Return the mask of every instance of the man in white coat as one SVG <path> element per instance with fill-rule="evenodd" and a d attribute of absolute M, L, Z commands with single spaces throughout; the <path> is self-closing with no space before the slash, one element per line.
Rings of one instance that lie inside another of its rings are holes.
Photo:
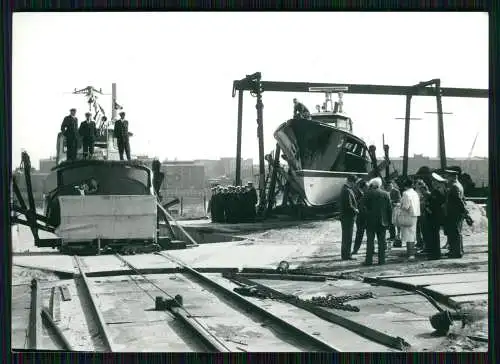
<path fill-rule="evenodd" d="M 408 178 L 403 184 L 403 192 L 401 200 L 401 214 L 404 214 L 408 223 L 401 227 L 401 240 L 404 245 L 406 242 L 408 256 L 409 260 L 414 260 L 416 251 L 415 246 L 416 240 L 417 220 L 420 215 L 420 199 L 417 193 L 413 188 L 413 182 Z"/>

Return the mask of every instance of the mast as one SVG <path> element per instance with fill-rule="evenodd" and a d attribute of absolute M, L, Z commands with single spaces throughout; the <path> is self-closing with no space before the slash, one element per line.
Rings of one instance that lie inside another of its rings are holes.
<path fill-rule="evenodd" d="M 111 120 L 113 120 L 113 122 L 116 118 L 116 83 L 112 83 L 112 97 Z"/>

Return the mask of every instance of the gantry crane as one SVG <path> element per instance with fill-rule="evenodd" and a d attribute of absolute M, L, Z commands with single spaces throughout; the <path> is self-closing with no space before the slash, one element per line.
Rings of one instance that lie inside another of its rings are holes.
<path fill-rule="evenodd" d="M 242 127 L 243 92 L 248 91 L 256 97 L 257 121 L 257 132 L 259 144 L 259 179 L 260 201 L 265 201 L 265 172 L 263 118 L 263 111 L 262 92 L 310 92 L 318 88 L 342 88 L 344 93 L 355 94 L 384 95 L 406 96 L 406 111 L 405 120 L 403 168 L 402 174 L 406 176 L 408 172 L 408 156 L 411 104 L 412 96 L 429 96 L 436 97 L 438 122 L 438 130 L 440 162 L 442 170 L 446 168 L 446 157 L 442 102 L 442 97 L 483 98 L 489 98 L 489 90 L 485 89 L 461 88 L 442 88 L 440 79 L 434 79 L 411 86 L 372 85 L 368 84 L 343 84 L 271 81 L 262 81 L 262 77 L 259 71 L 240 80 L 234 80 L 232 94 L 234 98 L 238 90 L 238 111 L 236 165 L 236 185 L 241 185 L 241 149 Z"/>

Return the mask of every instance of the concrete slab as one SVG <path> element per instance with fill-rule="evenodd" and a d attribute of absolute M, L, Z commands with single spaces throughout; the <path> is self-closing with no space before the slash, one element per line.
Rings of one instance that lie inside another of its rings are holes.
<path fill-rule="evenodd" d="M 426 277 L 439 276 L 443 275 L 443 273 L 432 273 L 426 272 L 428 273 L 408 274 L 392 274 L 390 273 L 395 273 L 395 271 L 388 271 L 387 274 L 381 274 L 378 276 L 371 277 L 374 278 L 384 279 L 401 278 Z M 449 271 L 445 273 L 447 274 L 445 275 L 461 275 L 465 273 L 467 274 L 470 272 L 456 271 Z M 488 271 L 486 270 L 480 270 L 473 272 L 474 273 L 488 273 Z"/>
<path fill-rule="evenodd" d="M 463 295 L 484 294 L 488 294 L 488 280 L 483 281 L 466 283 L 430 285 L 421 290 L 425 292 L 432 292 L 444 296 L 456 296 Z"/>
<path fill-rule="evenodd" d="M 168 251 L 169 254 L 181 260 L 187 264 L 196 267 L 235 267 L 240 268 L 247 267 L 270 268 L 276 268 L 280 261 L 285 260 L 291 262 L 290 268 L 297 268 L 298 264 L 293 264 L 293 259 L 305 254 L 305 250 L 313 252 L 318 248 L 313 246 L 300 248 L 293 244 L 279 244 L 273 245 L 248 241 L 237 242 L 204 244 L 192 249 Z"/>
<path fill-rule="evenodd" d="M 29 268 L 68 273 L 72 274 L 76 272 L 75 271 L 72 257 L 67 255 L 48 255 L 43 257 L 37 256 L 13 256 L 13 265 L 15 265 Z"/>
<path fill-rule="evenodd" d="M 86 273 L 106 271 L 115 271 L 127 269 L 123 262 L 113 255 L 102 255 L 98 256 L 94 256 L 80 257 L 80 262 Z"/>
<path fill-rule="evenodd" d="M 12 287 L 12 308 L 11 341 L 12 349 L 27 349 L 27 338 L 29 322 L 30 308 L 30 303 L 31 299 L 30 294 L 31 290 L 29 285 L 21 285 L 23 286 Z"/>
<path fill-rule="evenodd" d="M 443 338 L 435 338 L 429 335 L 433 330 L 429 323 L 429 316 L 436 314 L 436 309 L 422 296 L 415 294 L 401 294 L 405 291 L 383 286 L 374 286 L 358 281 L 343 280 L 322 282 L 308 282 L 260 280 L 255 281 L 287 294 L 295 294 L 305 300 L 315 296 L 330 294 L 337 296 L 348 294 L 353 294 L 371 291 L 375 294 L 375 298 L 348 301 L 348 303 L 360 307 L 360 312 L 354 312 L 331 309 L 332 312 L 395 337 L 402 337 L 413 346 L 411 350 L 418 351 L 430 346 L 436 345 L 442 342 Z"/>
<path fill-rule="evenodd" d="M 117 345 L 126 345 L 132 351 L 131 345 L 137 345 L 137 351 L 154 351 L 159 349 L 165 351 L 175 350 L 182 351 L 181 345 L 176 338 L 172 344 L 172 338 L 175 334 L 167 335 L 168 341 L 160 345 L 155 334 L 151 329 L 151 323 L 157 329 L 154 323 L 165 320 L 162 331 L 168 330 L 167 323 L 172 323 L 172 315 L 167 312 L 154 311 L 154 298 L 158 295 L 165 296 L 165 294 L 144 280 L 138 280 L 134 282 L 116 277 L 111 277 L 104 279 L 91 279 L 93 288 L 106 321 L 112 324 Z M 289 343 L 291 339 L 287 333 L 277 333 L 265 327 L 235 307 L 229 306 L 217 296 L 202 288 L 179 274 L 147 276 L 159 287 L 171 295 L 179 294 L 183 295 L 183 307 L 211 332 L 224 340 L 231 339 L 228 345 L 236 345 L 235 341 L 244 346 L 245 350 L 252 351 L 272 350 L 277 351 L 299 351 L 309 349 L 298 342 Z M 128 333 L 122 332 L 132 328 L 138 331 L 141 326 L 145 329 L 134 338 Z M 156 344 L 151 347 L 152 340 Z M 147 295 L 143 290 L 147 290 Z"/>
<path fill-rule="evenodd" d="M 477 294 L 473 295 L 453 296 L 449 297 L 449 301 L 453 304 L 455 304 L 459 305 L 465 303 L 483 301 L 488 301 L 489 299 L 488 294 Z"/>
<path fill-rule="evenodd" d="M 395 278 L 380 278 L 381 281 L 389 281 L 405 283 L 410 284 L 417 286 L 427 286 L 439 284 L 449 284 L 462 283 L 488 281 L 488 272 L 471 272 L 473 273 L 451 274 L 430 275 L 422 276 L 407 277 Z"/>
<path fill-rule="evenodd" d="M 286 303 L 274 300 L 262 300 L 257 298 L 247 297 L 248 300 L 262 307 L 292 324 L 310 333 L 327 342 L 329 342 L 339 350 L 349 352 L 370 351 L 368 352 L 376 351 L 385 352 L 393 350 L 356 334 L 349 330 L 337 325 L 328 322 L 308 312 Z M 221 284 L 230 289 L 237 287 L 237 285 L 217 275 L 209 274 L 209 276 Z"/>
<path fill-rule="evenodd" d="M 88 303 L 83 297 L 86 297 L 83 288 L 82 283 L 78 278 L 67 282 L 68 289 L 72 297 L 72 301 L 60 301 L 60 320 L 57 325 L 65 335 L 76 351 L 99 351 L 103 350 L 104 346 L 98 334 L 98 330 Z M 47 300 L 44 305 L 49 305 Z"/>
<path fill-rule="evenodd" d="M 125 352 L 194 352 L 198 350 L 197 347 L 189 344 L 189 340 L 184 340 L 182 336 L 187 336 L 187 333 L 183 335 L 178 335 L 181 328 L 177 327 L 179 325 L 174 319 L 153 323 L 151 322 L 146 324 L 141 322 L 116 325 L 110 325 L 109 329 L 110 335 L 114 338 L 118 350 Z"/>
<path fill-rule="evenodd" d="M 172 268 L 172 269 L 177 267 L 177 265 L 171 262 L 163 257 L 159 255 L 151 254 L 141 254 L 139 255 L 123 256 L 124 259 L 138 269 L 161 268 Z M 126 266 L 123 267 L 127 268 Z"/>

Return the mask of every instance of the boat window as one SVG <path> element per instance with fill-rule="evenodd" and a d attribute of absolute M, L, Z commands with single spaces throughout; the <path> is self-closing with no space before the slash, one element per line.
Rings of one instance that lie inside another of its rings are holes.
<path fill-rule="evenodd" d="M 349 129 L 349 124 L 347 119 L 344 119 L 338 118 L 336 122 L 336 126 L 339 128 L 345 129 Z"/>

